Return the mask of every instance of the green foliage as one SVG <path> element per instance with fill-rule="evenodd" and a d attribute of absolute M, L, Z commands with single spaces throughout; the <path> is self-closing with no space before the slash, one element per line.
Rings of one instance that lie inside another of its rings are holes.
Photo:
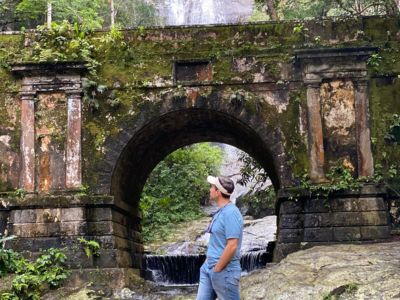
<path fill-rule="evenodd" d="M 89 258 L 92 256 L 96 257 L 100 256 L 99 250 L 100 250 L 100 243 L 94 240 L 87 240 L 84 238 L 78 238 L 78 240 L 81 244 L 87 257 Z"/>
<path fill-rule="evenodd" d="M 354 191 L 361 187 L 362 183 L 360 183 L 366 179 L 363 178 L 358 180 L 353 177 L 352 173 L 352 169 L 342 162 L 340 162 L 336 165 L 331 167 L 329 171 L 326 175 L 327 182 L 320 184 L 315 184 L 311 182 L 309 178 L 307 172 L 303 175 L 300 181 L 301 188 L 307 190 L 312 194 L 318 196 L 322 196 L 327 199 L 333 193 L 342 191 L 347 190 Z"/>
<path fill-rule="evenodd" d="M 208 198 L 209 186 L 206 180 L 207 175 L 217 173 L 222 159 L 222 152 L 220 148 L 212 146 L 207 143 L 201 143 L 182 148 L 170 154 L 161 162 L 156 167 L 150 175 L 147 181 L 142 194 L 140 203 L 140 207 L 143 214 L 143 236 L 145 241 L 150 241 L 159 238 L 165 238 L 170 228 L 178 222 L 186 221 L 195 219 L 201 216 L 200 203 L 202 199 Z"/>
<path fill-rule="evenodd" d="M 276 194 L 274 189 L 272 185 L 268 187 L 254 192 L 250 192 L 243 196 L 241 199 L 242 202 L 248 209 L 246 214 L 254 217 L 255 218 L 261 218 L 266 216 L 268 212 L 274 212 L 275 208 L 276 198 Z"/>
<path fill-rule="evenodd" d="M 60 0 L 54 1 L 52 1 L 53 10 L 52 19 L 55 22 L 61 22 L 68 21 L 72 23 L 79 23 L 82 28 L 87 29 L 92 29 L 101 28 L 103 20 L 99 14 L 100 11 L 105 8 L 105 3 L 101 0 L 81 1 L 83 0 Z M 50 0 L 21 0 L 16 8 L 17 15 L 22 19 L 27 19 L 36 20 L 38 25 L 39 24 L 43 23 L 46 17 L 47 11 L 47 4 Z"/>
<path fill-rule="evenodd" d="M 240 154 L 237 161 L 241 162 L 242 166 L 240 170 L 241 178 L 238 182 L 238 183 L 242 185 L 246 185 L 251 182 L 255 182 L 255 185 L 259 185 L 265 182 L 268 178 L 268 174 L 256 160 L 245 152 L 240 152 Z"/>
<path fill-rule="evenodd" d="M 23 196 L 27 193 L 26 192 L 25 190 L 21 188 L 17 188 L 16 190 L 15 188 L 14 195 L 15 197 L 20 198 L 25 197 Z"/>
<path fill-rule="evenodd" d="M 323 300 L 336 300 L 343 297 L 341 297 L 341 296 L 354 294 L 358 289 L 358 284 L 356 283 L 350 283 L 345 285 L 344 285 L 334 289 L 334 290 L 327 294 L 323 296 Z"/>
<path fill-rule="evenodd" d="M 15 238 L 15 236 L 10 236 L 12 237 L 0 238 L 0 278 L 3 277 L 9 273 L 15 272 L 17 268 L 17 262 L 20 258 L 20 255 L 12 250 L 8 249 L 4 249 L 4 243 L 7 241 Z"/>
<path fill-rule="evenodd" d="M 25 53 L 24 60 L 39 62 L 60 61 L 75 61 L 79 60 L 87 62 L 87 65 L 90 71 L 94 70 L 98 66 L 98 62 L 93 59 L 94 46 L 86 39 L 88 32 L 82 29 L 77 23 L 72 24 L 67 21 L 64 21 L 59 24 L 53 22 L 50 29 L 45 26 L 38 26 L 33 38 L 34 38 L 31 49 L 32 52 Z"/>
<path fill-rule="evenodd" d="M 379 71 L 380 63 L 382 62 L 382 58 L 379 53 L 375 53 L 370 56 L 370 57 L 367 61 L 367 65 L 372 68 L 376 71 Z"/>
<path fill-rule="evenodd" d="M 66 260 L 66 256 L 62 250 L 51 248 L 50 249 L 43 251 L 41 255 L 33 262 L 27 260 L 17 253 L 10 250 L 6 250 L 12 253 L 7 255 L 8 260 L 7 267 L 7 271 L 5 274 L 13 271 L 16 275 L 12 283 L 10 291 L 0 295 L 0 300 L 13 299 L 34 300 L 42 298 L 39 296 L 44 292 L 47 287 L 56 288 L 68 277 L 69 273 L 66 268 L 65 264 Z"/>
<path fill-rule="evenodd" d="M 246 214 L 259 218 L 266 216 L 269 211 L 273 211 L 275 209 L 276 195 L 273 185 L 266 187 L 264 185 L 269 178 L 267 173 L 261 165 L 251 156 L 244 152 L 240 152 L 239 155 L 238 160 L 242 165 L 240 171 L 241 178 L 236 182 L 249 188 L 249 192 L 240 198 L 240 200 L 248 210 L 247 210 Z"/>
<path fill-rule="evenodd" d="M 399 11 L 395 0 L 337 0 L 333 1 L 329 0 L 277 0 L 275 3 L 275 8 L 280 19 L 299 19 L 322 18 L 332 16 L 338 17 L 345 16 L 380 15 L 397 15 Z M 267 0 L 256 0 L 255 12 L 252 14 L 260 16 L 260 12 L 265 9 Z M 268 14 L 265 14 L 265 20 L 269 19 Z"/>
<path fill-rule="evenodd" d="M 386 141 L 392 144 L 396 144 L 396 145 L 400 143 L 400 115 L 398 114 L 393 114 L 391 120 L 388 132 L 387 133 L 384 138 L 385 140 Z"/>

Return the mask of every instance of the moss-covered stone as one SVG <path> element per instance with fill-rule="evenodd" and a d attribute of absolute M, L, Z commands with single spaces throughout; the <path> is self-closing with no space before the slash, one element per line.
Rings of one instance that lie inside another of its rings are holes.
<path fill-rule="evenodd" d="M 244 103 L 245 113 L 262 118 L 271 129 L 278 127 L 283 135 L 285 147 L 295 178 L 308 168 L 308 158 L 304 133 L 301 128 L 301 116 L 305 110 L 305 90 L 299 85 L 290 89 L 290 95 L 284 109 L 279 108 L 281 104 L 265 102 L 255 86 L 264 85 L 266 90 L 289 90 L 284 85 L 298 82 L 297 71 L 293 58 L 295 49 L 309 48 L 373 46 L 379 48 L 378 56 L 368 64 L 371 75 L 379 77 L 372 79 L 370 92 L 371 125 L 375 162 L 384 161 L 383 153 L 392 159 L 398 154 L 396 146 L 385 144 L 384 139 L 392 113 L 400 111 L 397 75 L 400 71 L 399 21 L 395 19 L 375 17 L 302 21 L 287 21 L 276 23 L 244 24 L 227 26 L 159 28 L 125 30 L 118 33 L 97 32 L 86 38 L 93 47 L 90 58 L 92 65 L 99 65 L 88 76 L 98 86 L 103 86 L 105 91 L 88 95 L 99 103 L 95 110 L 90 103 L 84 102 L 83 147 L 83 167 L 84 183 L 95 189 L 100 176 L 95 168 L 108 154 L 105 143 L 117 136 L 128 127 L 133 128 L 140 122 L 145 123 L 158 116 L 165 103 L 172 97 L 176 103 L 185 102 L 191 85 L 204 86 L 198 95 L 203 102 L 230 101 L 233 94 L 244 91 L 246 95 Z M 9 68 L 12 63 L 29 60 L 29 51 L 23 51 L 24 44 L 29 46 L 34 36 L 30 34 L 25 37 L 21 34 L 7 35 L 1 34 L 0 39 L 0 134 L 11 136 L 7 151 L 18 153 L 20 133 L 17 93 L 21 82 L 10 73 Z M 209 61 L 212 66 L 212 81 L 189 83 L 176 82 L 174 76 L 174 65 L 175 61 Z M 8 180 L 0 179 L 2 190 L 16 187 Z M 16 120 L 10 117 L 10 107 L 17 112 Z M 241 69 L 238 62 L 245 62 Z"/>

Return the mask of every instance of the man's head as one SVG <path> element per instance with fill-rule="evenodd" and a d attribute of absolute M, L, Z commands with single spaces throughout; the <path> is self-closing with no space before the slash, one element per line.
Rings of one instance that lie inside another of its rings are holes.
<path fill-rule="evenodd" d="M 221 176 L 216 177 L 212 176 L 208 176 L 206 181 L 211 184 L 210 191 L 210 198 L 214 200 L 221 196 L 222 198 L 229 199 L 234 189 L 234 183 L 230 178 Z"/>

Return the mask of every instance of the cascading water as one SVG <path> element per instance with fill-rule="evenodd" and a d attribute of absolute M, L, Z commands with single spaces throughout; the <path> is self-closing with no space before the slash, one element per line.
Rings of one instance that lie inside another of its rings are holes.
<path fill-rule="evenodd" d="M 156 282 L 161 285 L 171 285 L 194 284 L 198 283 L 199 279 L 199 270 L 205 259 L 205 255 L 146 255 L 144 258 L 143 263 L 145 270 L 143 276 L 146 279 Z M 242 273 L 248 273 L 257 269 L 264 268 L 266 264 L 272 261 L 272 254 L 275 242 L 269 242 L 267 248 L 265 249 L 250 251 L 242 253 L 240 263 L 241 263 Z"/>
<path fill-rule="evenodd" d="M 195 25 L 206 24 L 229 23 L 236 22 L 239 20 L 248 18 L 251 14 L 254 1 L 252 0 L 164 0 L 164 4 L 160 6 L 160 13 L 165 17 L 166 25 Z"/>
<path fill-rule="evenodd" d="M 168 12 L 167 16 L 167 24 L 172 25 L 183 25 L 204 24 L 221 23 L 225 22 L 223 14 L 218 13 L 222 0 L 166 0 L 165 5 Z"/>

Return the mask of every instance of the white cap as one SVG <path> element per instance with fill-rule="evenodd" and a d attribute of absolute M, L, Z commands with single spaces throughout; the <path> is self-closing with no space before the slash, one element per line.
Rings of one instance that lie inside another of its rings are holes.
<path fill-rule="evenodd" d="M 223 194 L 227 195 L 231 195 L 221 184 L 218 178 L 219 177 L 209 176 L 207 178 L 207 182 L 211 184 L 216 186 L 218 190 L 220 190 Z"/>

